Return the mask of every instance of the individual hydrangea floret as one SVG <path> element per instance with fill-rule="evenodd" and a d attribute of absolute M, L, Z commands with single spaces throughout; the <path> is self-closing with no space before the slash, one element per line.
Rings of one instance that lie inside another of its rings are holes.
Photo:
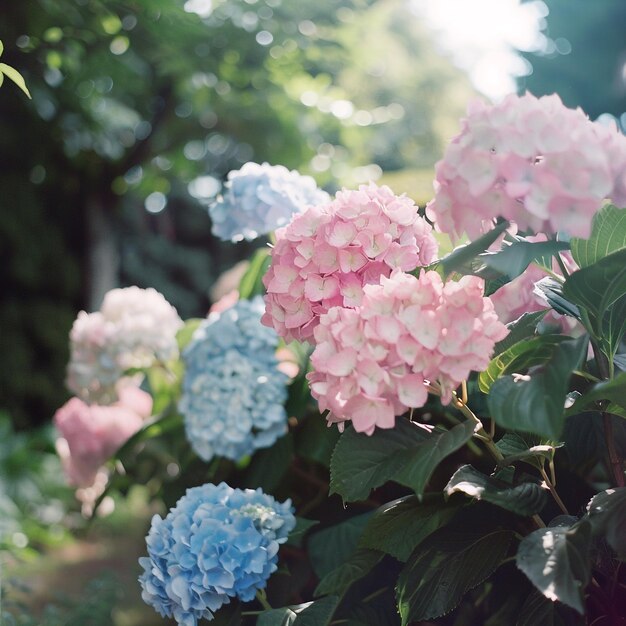
<path fill-rule="evenodd" d="M 287 396 L 288 376 L 278 369 L 279 364 L 276 354 L 279 338 L 273 330 L 262 326 L 260 320 L 263 310 L 263 300 L 259 296 L 251 301 L 241 300 L 223 312 L 210 314 L 208 319 L 195 331 L 192 340 L 182 354 L 186 369 L 183 381 L 183 390 L 179 408 L 185 419 L 187 438 L 198 455 L 208 461 L 216 455 L 238 460 L 260 448 L 268 447 L 287 432 L 287 416 L 284 406 Z"/>
<path fill-rule="evenodd" d="M 159 292 L 151 288 L 128 287 L 109 291 L 105 296 L 100 311 L 92 313 L 80 312 L 70 332 L 70 360 L 68 368 L 67 386 L 76 395 L 89 402 L 108 404 L 116 400 L 115 386 L 128 369 L 149 367 L 156 361 L 167 362 L 178 357 L 176 334 L 183 324 L 176 311 Z"/>
<path fill-rule="evenodd" d="M 71 399 L 55 413 L 54 422 L 61 436 L 55 443 L 69 484 L 79 487 L 88 487 L 92 485 L 101 466 L 134 434 L 140 429 L 145 419 L 152 413 L 152 399 L 148 393 L 130 385 L 124 385 L 118 389 L 119 400 L 114 404 L 107 406 L 89 405 L 75 397 Z"/>
<path fill-rule="evenodd" d="M 537 98 L 529 93 L 522 96 L 511 95 L 498 104 L 490 106 L 478 101 L 470 105 L 460 133 L 453 140 L 436 168 L 435 197 L 427 207 L 427 215 L 440 231 L 459 236 L 466 232 L 472 239 L 492 228 L 495 218 L 502 217 L 516 223 L 521 230 L 554 234 L 560 231 L 579 237 L 589 237 L 592 219 L 606 198 L 611 198 L 620 206 L 626 205 L 626 138 L 614 127 L 590 121 L 581 109 L 567 109 L 556 95 Z"/>
<path fill-rule="evenodd" d="M 544 320 L 550 324 L 561 327 L 563 332 L 570 333 L 580 326 L 575 319 L 558 313 L 552 309 L 544 295 L 534 287 L 537 283 L 549 275 L 539 264 L 531 263 L 523 273 L 501 287 L 490 296 L 499 319 L 505 324 L 511 323 L 525 313 L 547 310 Z M 569 252 L 561 252 L 560 256 L 569 273 L 578 270 L 577 266 Z M 534 236 L 527 237 L 526 240 L 532 243 L 548 241 L 546 235 L 541 233 Z M 561 269 L 555 258 L 552 264 L 552 273 L 562 277 Z"/>
<path fill-rule="evenodd" d="M 287 224 L 294 213 L 298 213 L 310 206 L 327 202 L 329 198 L 328 194 L 318 188 L 314 179 L 309 176 L 304 176 L 295 170 L 291 171 L 280 165 L 272 166 L 267 163 L 259 164 L 249 161 L 239 170 L 229 172 L 225 193 L 208 208 L 213 224 L 211 232 L 223 240 L 240 241 L 244 239 L 252 240 Z"/>
<path fill-rule="evenodd" d="M 380 285 L 365 285 L 362 304 L 358 309 L 333 308 L 323 315 L 315 332 L 316 347 L 311 357 L 314 370 L 308 376 L 313 396 L 317 399 L 321 410 L 329 410 L 328 422 L 341 424 L 350 419 L 356 431 L 372 434 L 375 428 L 393 428 L 396 416 L 410 409 L 424 406 L 427 399 L 426 381 L 439 388 L 443 403 L 450 402 L 453 390 L 473 371 L 482 371 L 487 367 L 495 344 L 509 332 L 498 319 L 489 298 L 483 297 L 483 280 L 469 275 L 444 284 L 436 271 L 421 271 L 419 278 L 397 270 L 388 278 L 382 277 Z"/>
<path fill-rule="evenodd" d="M 173 617 L 180 626 L 196 626 L 200 619 L 212 619 L 215 611 L 235 597 L 245 602 L 253 599 L 257 590 L 265 588 L 269 576 L 277 569 L 279 545 L 285 542 L 289 533 L 296 525 L 290 500 L 280 503 L 260 490 L 239 490 L 222 483 L 218 485 L 209 484 L 189 489 L 164 519 L 155 514 L 147 539 L 148 556 L 138 559 L 145 572 L 139 578 L 142 589 L 142 599 L 164 617 Z"/>
<path fill-rule="evenodd" d="M 386 186 L 379 187 L 371 183 L 356 190 L 338 192 L 334 201 L 326 205 L 313 207 L 295 218 L 287 227 L 276 232 L 276 244 L 272 252 L 272 263 L 263 280 L 267 289 L 266 308 L 263 323 L 276 329 L 279 335 L 289 340 L 311 341 L 320 316 L 334 306 L 355 307 L 360 304 L 365 284 L 378 283 L 381 276 L 388 276 L 396 267 L 406 272 L 431 263 L 437 255 L 437 244 L 429 224 L 418 215 L 416 205 L 407 196 L 397 196 Z"/>

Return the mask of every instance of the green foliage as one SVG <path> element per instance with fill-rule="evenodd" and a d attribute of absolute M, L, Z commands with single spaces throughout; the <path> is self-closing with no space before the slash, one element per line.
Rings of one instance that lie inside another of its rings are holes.
<path fill-rule="evenodd" d="M 262 279 L 268 268 L 271 260 L 269 248 L 259 248 L 253 255 L 248 268 L 241 280 L 238 289 L 240 298 L 245 299 L 250 299 L 255 296 L 263 294 L 265 291 L 262 281 Z"/>
<path fill-rule="evenodd" d="M 516 559 L 517 565 L 543 594 L 547 598 L 553 601 L 557 600 L 575 609 L 580 613 L 584 613 L 583 592 L 590 578 L 590 570 L 589 557 L 591 525 L 585 520 L 570 527 L 558 526 L 538 529 L 524 538 L 520 544 Z"/>
<path fill-rule="evenodd" d="M 591 266 L 605 257 L 626 248 L 626 209 L 620 209 L 613 205 L 607 205 L 593 217 L 591 236 L 587 239 L 573 238 L 570 242 L 573 260 L 582 268 Z"/>
<path fill-rule="evenodd" d="M 416 494 L 421 495 L 430 477 L 441 461 L 458 449 L 471 438 L 474 430 L 474 424 L 467 422 L 459 424 L 448 430 L 421 425 L 400 418 L 393 429 L 378 430 L 371 436 L 356 432 L 351 427 L 347 429 L 338 442 L 331 461 L 331 493 L 339 493 L 345 501 L 363 500 L 367 498 L 371 490 L 379 487 L 390 480 L 411 488 Z"/>
<path fill-rule="evenodd" d="M 505 241 L 501 250 L 496 252 L 489 252 L 481 255 L 480 259 L 491 269 L 512 279 L 518 276 L 532 263 L 536 263 L 545 267 L 551 268 L 553 256 L 564 250 L 568 250 L 570 246 L 568 242 L 550 240 L 543 242 L 530 242 L 522 237 L 513 237 L 511 242 Z"/>
<path fill-rule="evenodd" d="M 465 465 L 458 469 L 451 478 L 444 491 L 447 496 L 459 492 L 477 500 L 485 501 L 522 516 L 528 516 L 540 512 L 547 502 L 547 493 L 535 482 L 526 482 L 516 485 L 510 485 L 492 476 L 486 476 L 471 466 Z"/>
<path fill-rule="evenodd" d="M 594 534 L 600 534 L 604 536 L 607 542 L 615 551 L 617 555 L 622 561 L 626 560 L 626 487 L 605 490 L 592 498 L 587 507 L 587 514 Z"/>
<path fill-rule="evenodd" d="M 401 561 L 407 561 L 414 549 L 432 533 L 449 522 L 458 510 L 458 506 L 454 504 L 445 502 L 441 497 L 432 497 L 421 503 L 416 496 L 410 495 L 388 503 L 376 511 L 367 523 L 360 540 L 361 546 L 387 553 Z"/>
<path fill-rule="evenodd" d="M 376 550 L 364 548 L 359 548 L 345 561 L 338 567 L 327 574 L 322 578 L 315 591 L 315 596 L 325 595 L 333 593 L 342 596 L 354 582 L 367 575 L 370 571 L 383 557 L 383 553 Z"/>
<path fill-rule="evenodd" d="M 408 561 L 399 578 L 397 588 L 398 604 L 403 626 L 415 621 L 432 619 L 448 613 L 455 608 L 466 593 L 481 583 L 495 571 L 507 554 L 514 534 L 508 530 L 498 529 L 479 532 L 470 530 L 465 531 L 451 528 L 443 528 L 432 535 L 429 540 L 417 548 Z"/>
<path fill-rule="evenodd" d="M 509 333 L 505 338 L 496 344 L 494 351 L 494 355 L 499 355 L 507 350 L 512 346 L 522 340 L 532 336 L 536 333 L 538 323 L 542 320 L 547 311 L 537 311 L 532 313 L 525 313 L 516 320 L 507 325 Z"/>
<path fill-rule="evenodd" d="M 488 401 L 489 410 L 494 420 L 502 427 L 536 434 L 552 439 L 559 439 L 564 423 L 564 406 L 572 371 L 580 366 L 587 352 L 587 337 L 558 342 L 542 369 L 520 379 L 513 376 L 507 376 L 500 378 L 491 386 Z"/>
<path fill-rule="evenodd" d="M 295 606 L 269 610 L 262 613 L 257 622 L 257 626 L 327 626 L 332 618 L 338 599 L 334 596 L 328 596 L 319 600 Z"/>
<path fill-rule="evenodd" d="M 602 258 L 593 264 L 573 273 L 566 281 L 563 287 L 563 295 L 584 311 L 583 320 L 588 331 L 596 338 L 607 357 L 612 360 L 626 331 L 626 249 L 622 249 Z"/>

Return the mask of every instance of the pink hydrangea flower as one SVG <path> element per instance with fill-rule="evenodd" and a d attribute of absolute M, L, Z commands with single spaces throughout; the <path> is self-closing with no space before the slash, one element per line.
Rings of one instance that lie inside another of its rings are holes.
<path fill-rule="evenodd" d="M 607 197 L 620 205 L 626 204 L 626 138 L 614 127 L 591 122 L 581 109 L 567 109 L 556 95 L 537 98 L 529 93 L 522 96 L 511 95 L 492 107 L 478 101 L 470 105 L 460 133 L 452 141 L 436 168 L 435 197 L 427 207 L 427 214 L 440 231 L 459 236 L 466 232 L 472 239 L 492 228 L 495 218 L 502 217 L 517 223 L 520 229 L 551 234 L 562 231 L 578 237 L 589 237 L 592 218 Z"/>
<path fill-rule="evenodd" d="M 334 201 L 326 205 L 313 207 L 295 216 L 290 225 L 276 231 L 276 244 L 272 252 L 272 264 L 264 278 L 266 289 L 266 312 L 262 319 L 264 324 L 275 328 L 279 335 L 288 340 L 311 341 L 320 316 L 334 306 L 355 307 L 361 303 L 364 285 L 378 282 L 381 276 L 388 276 L 396 267 L 406 272 L 435 261 L 437 246 L 430 225 L 417 214 L 417 209 L 412 200 L 404 196 L 397 196 L 386 186 L 379 187 L 371 183 L 353 191 L 344 190 L 338 193 Z"/>
<path fill-rule="evenodd" d="M 505 325 L 519 318 L 522 314 L 550 309 L 547 299 L 535 290 L 535 284 L 548 275 L 546 271 L 538 265 L 533 263 L 520 275 L 500 288 L 489 297 L 499 318 Z M 553 310 L 549 310 L 544 319 L 548 323 L 560 326 L 564 333 L 573 333 L 580 325 L 573 318 L 560 314 Z M 578 270 L 577 266 L 569 252 L 561 252 L 561 257 L 569 273 Z M 531 242 L 543 242 L 548 240 L 546 234 L 540 234 L 525 238 Z M 562 276 L 561 270 L 556 260 L 553 260 L 552 269 L 553 273 Z"/>
<path fill-rule="evenodd" d="M 152 408 L 152 398 L 148 393 L 130 385 L 124 385 L 118 390 L 119 401 L 109 406 L 88 405 L 79 398 L 73 397 L 55 413 L 54 422 L 61 435 L 56 445 L 68 482 L 77 487 L 90 487 L 96 480 L 100 467 L 135 433 L 140 429 L 144 419 L 150 415 Z"/>
<path fill-rule="evenodd" d="M 396 417 L 409 409 L 423 406 L 427 399 L 426 381 L 440 387 L 443 403 L 451 402 L 453 390 L 474 371 L 483 371 L 488 364 L 495 343 L 505 337 L 508 331 L 496 316 L 492 302 L 483 295 L 483 279 L 467 275 L 457 282 L 444 283 L 437 272 L 421 271 L 419 278 L 396 270 L 388 278 L 382 277 L 379 285 L 365 285 L 361 307 L 354 309 L 334 307 L 322 316 L 315 330 L 316 347 L 311 357 L 314 370 L 308 376 L 313 396 L 317 399 L 321 410 L 329 410 L 328 422 L 341 424 L 351 419 L 356 431 L 371 434 L 375 428 L 393 428 Z"/>

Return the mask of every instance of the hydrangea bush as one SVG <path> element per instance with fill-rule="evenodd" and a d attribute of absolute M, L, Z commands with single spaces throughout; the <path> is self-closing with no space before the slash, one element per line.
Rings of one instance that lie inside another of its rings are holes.
<path fill-rule="evenodd" d="M 224 302 L 205 319 L 177 323 L 165 305 L 135 306 L 133 315 L 81 314 L 72 333 L 71 388 L 79 397 L 58 412 L 56 421 L 73 458 L 95 450 L 90 472 L 105 464 L 106 491 L 126 491 L 133 480 L 148 482 L 168 514 L 152 519 L 140 582 L 143 599 L 162 615 L 191 626 L 204 619 L 226 624 L 299 625 L 516 624 L 520 626 L 618 624 L 626 620 L 626 533 L 626 343 L 626 257 L 625 138 L 614 128 L 598 125 L 554 98 L 525 95 L 491 106 L 475 103 L 437 168 L 434 199 L 426 208 L 375 184 L 338 192 L 332 201 L 320 195 L 277 216 L 277 178 L 300 179 L 286 170 L 268 184 L 269 166 L 248 165 L 235 175 L 214 219 L 229 239 L 246 237 L 245 215 L 252 235 L 276 228 L 271 249 L 256 254 L 239 286 L 239 300 Z M 136 384 L 152 397 L 154 416 L 147 421 L 107 421 L 125 400 L 114 385 Z M 470 236 L 446 256 L 439 255 L 431 225 L 452 237 Z"/>

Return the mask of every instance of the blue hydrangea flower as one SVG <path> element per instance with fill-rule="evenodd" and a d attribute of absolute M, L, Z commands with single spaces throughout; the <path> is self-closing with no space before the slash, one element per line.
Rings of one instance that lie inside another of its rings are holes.
<path fill-rule="evenodd" d="M 256 449 L 268 447 L 287 432 L 287 415 L 284 406 L 286 400 L 288 376 L 277 369 L 278 361 L 275 354 L 279 338 L 274 330 L 263 326 L 260 321 L 265 306 L 260 296 L 251 301 L 242 300 L 222 313 L 212 314 L 196 330 L 190 343 L 184 351 L 183 358 L 186 368 L 179 408 L 184 417 L 187 438 L 198 455 L 207 461 L 217 455 L 236 460 L 253 453 Z"/>
<path fill-rule="evenodd" d="M 260 490 L 239 490 L 222 483 L 218 485 L 209 484 L 189 489 L 164 519 L 155 514 L 147 539 L 148 556 L 138 559 L 145 572 L 139 578 L 144 602 L 152 606 L 162 617 L 173 617 L 180 626 L 196 626 L 199 619 L 212 619 L 215 611 L 235 597 L 243 601 L 252 601 L 257 590 L 264 588 L 269 577 L 277 568 L 279 545 L 285 542 L 289 533 L 296 526 L 290 499 L 281 504 Z"/>
<path fill-rule="evenodd" d="M 319 189 L 312 177 L 300 175 L 297 171 L 290 171 L 282 165 L 272 166 L 267 163 L 260 164 L 248 162 L 239 170 L 229 172 L 224 195 L 208 208 L 213 224 L 211 232 L 223 240 L 240 241 L 244 239 L 251 240 L 287 224 L 294 213 L 301 212 L 309 206 L 326 203 L 330 199 L 327 193 Z"/>

